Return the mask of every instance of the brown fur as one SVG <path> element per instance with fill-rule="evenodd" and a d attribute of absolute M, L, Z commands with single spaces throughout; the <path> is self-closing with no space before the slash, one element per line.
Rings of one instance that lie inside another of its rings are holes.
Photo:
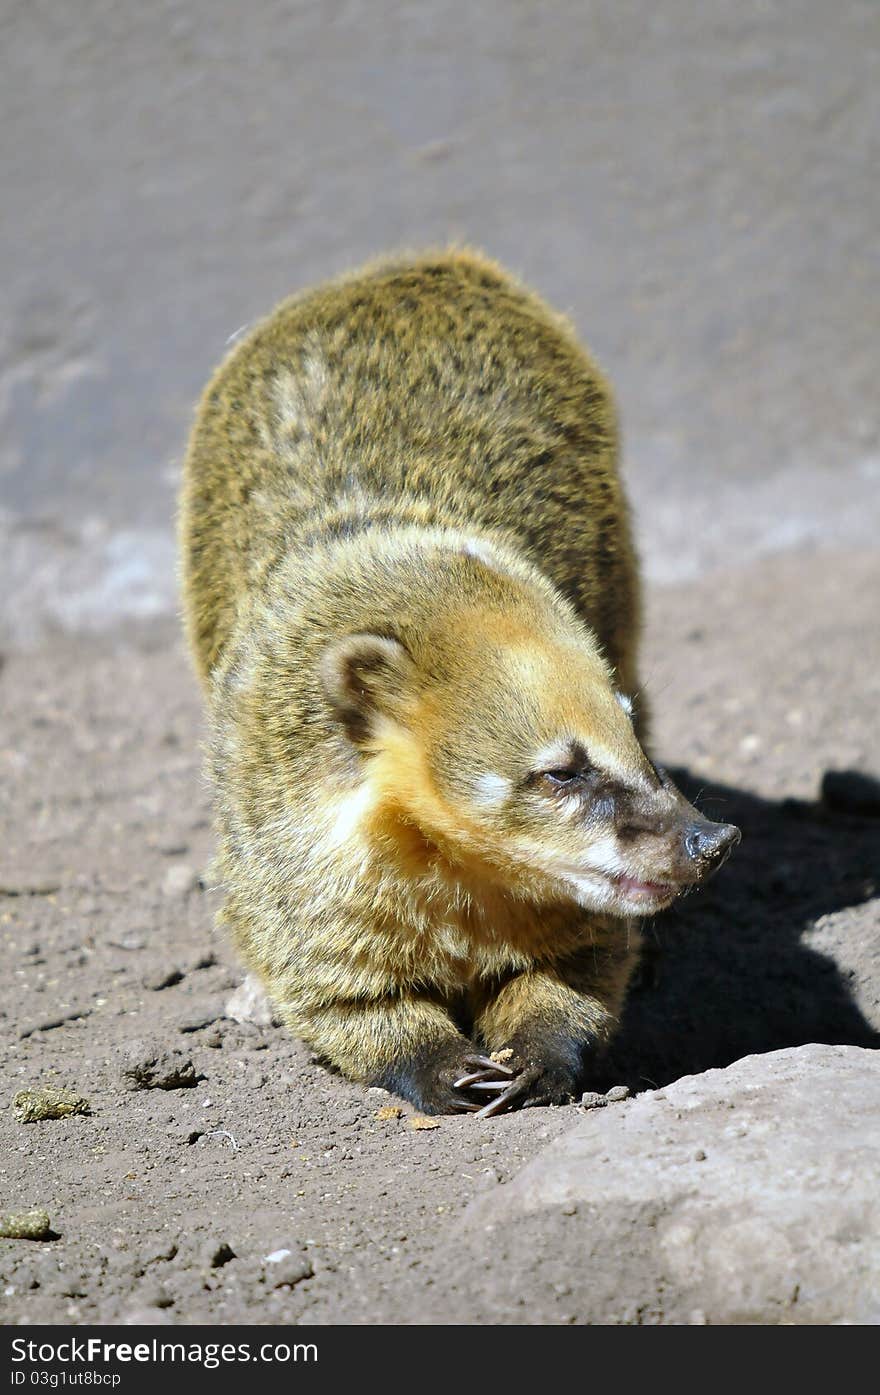
<path fill-rule="evenodd" d="M 186 625 L 209 706 L 226 919 L 247 962 L 261 974 L 290 1027 L 353 1078 L 387 1083 L 427 1109 L 445 1110 L 474 1099 L 453 1085 L 469 1052 L 513 1047 L 519 1095 L 528 1104 L 571 1094 L 587 1047 L 607 1040 L 618 1017 L 638 940 L 630 918 L 701 874 L 681 842 L 697 815 L 646 757 L 617 694 L 635 695 L 639 601 L 627 506 L 617 472 L 615 416 L 607 385 L 564 321 L 483 256 L 456 250 L 382 263 L 285 302 L 230 354 L 204 393 L 187 457 L 180 521 Z M 621 876 L 665 886 L 665 892 L 621 891 Z"/>

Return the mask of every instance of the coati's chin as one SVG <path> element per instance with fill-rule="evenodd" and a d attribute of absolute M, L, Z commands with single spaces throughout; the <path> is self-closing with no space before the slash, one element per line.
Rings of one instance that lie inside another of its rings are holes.
<path fill-rule="evenodd" d="M 673 880 L 648 880 L 624 873 L 610 874 L 585 870 L 574 874 L 568 874 L 565 879 L 567 886 L 575 901 L 584 908 L 619 917 L 646 916 L 656 913 L 668 907 L 685 888 Z"/>
<path fill-rule="evenodd" d="M 668 907 L 684 889 L 681 885 L 670 881 L 651 881 L 641 880 L 626 874 L 620 874 L 609 878 L 616 900 L 616 905 L 620 913 L 626 915 L 648 915 Z"/>

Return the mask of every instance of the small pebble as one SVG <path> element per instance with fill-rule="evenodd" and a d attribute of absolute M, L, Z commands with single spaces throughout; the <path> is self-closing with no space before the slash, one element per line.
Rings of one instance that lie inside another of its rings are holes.
<path fill-rule="evenodd" d="M 630 1091 L 628 1087 L 624 1085 L 618 1085 L 608 1090 L 605 1095 L 605 1099 L 610 1102 L 617 1102 L 625 1100 L 630 1097 Z"/>
<path fill-rule="evenodd" d="M 200 1031 L 206 1027 L 211 1027 L 216 1023 L 222 1014 L 218 1007 L 206 1005 L 199 1010 L 190 1010 L 177 1020 L 177 1030 L 182 1034 L 190 1034 Z"/>
<path fill-rule="evenodd" d="M 197 971 L 215 967 L 218 963 L 216 954 L 210 950 L 199 952 L 188 964 L 188 971 Z"/>
<path fill-rule="evenodd" d="M 166 1240 L 158 1240 L 141 1251 L 139 1258 L 140 1266 L 144 1269 L 154 1263 L 171 1261 L 178 1253 L 178 1246 L 174 1241 Z"/>
<path fill-rule="evenodd" d="M 608 1100 L 605 1096 L 594 1091 L 585 1091 L 581 1098 L 580 1104 L 583 1109 L 590 1109 L 604 1107 L 608 1104 Z"/>

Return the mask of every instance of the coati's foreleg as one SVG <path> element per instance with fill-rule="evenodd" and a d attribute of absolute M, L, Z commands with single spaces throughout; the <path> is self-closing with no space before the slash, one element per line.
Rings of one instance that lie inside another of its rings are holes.
<path fill-rule="evenodd" d="M 592 946 L 563 961 L 519 974 L 507 981 L 478 1017 L 474 1027 L 487 1050 L 497 1053 L 507 1048 L 513 1053 L 507 1064 L 518 1071 L 513 1081 L 480 1111 L 484 1118 L 512 1107 L 567 1103 L 575 1096 L 581 1081 L 588 1052 L 602 1049 L 613 1034 L 628 979 L 636 959 L 635 945 L 618 953 L 597 950 Z"/>
<path fill-rule="evenodd" d="M 381 1000 L 336 1002 L 304 1013 L 290 1012 L 289 1026 L 349 1077 L 392 1091 L 411 1101 L 420 1111 L 430 1114 L 478 1111 L 489 1096 L 504 1092 L 515 1073 L 515 1068 L 492 1061 L 458 1030 L 448 1013 L 437 1002 L 415 996 L 402 995 Z"/>

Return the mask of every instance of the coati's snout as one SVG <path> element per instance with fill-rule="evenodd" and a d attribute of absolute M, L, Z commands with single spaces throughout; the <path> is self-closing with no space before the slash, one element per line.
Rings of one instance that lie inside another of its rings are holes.
<path fill-rule="evenodd" d="M 608 745 L 595 736 L 590 755 L 585 742 L 573 741 L 563 762 L 534 773 L 526 795 L 532 828 L 523 850 L 541 867 L 556 873 L 581 905 L 613 914 L 646 915 L 668 906 L 682 891 L 700 884 L 720 867 L 741 837 L 738 827 L 705 820 L 663 771 L 650 761 L 634 737 L 616 745 L 612 758 Z"/>
<path fill-rule="evenodd" d="M 733 825 L 712 822 L 704 818 L 673 784 L 665 771 L 653 766 L 660 787 L 656 790 L 648 792 L 622 790 L 615 826 L 618 839 L 623 846 L 630 845 L 634 863 L 643 868 L 661 868 L 656 882 L 666 889 L 670 900 L 681 891 L 702 883 L 721 867 L 741 838 L 740 830 Z M 650 895 L 646 900 L 646 909 L 653 909 Z"/>

